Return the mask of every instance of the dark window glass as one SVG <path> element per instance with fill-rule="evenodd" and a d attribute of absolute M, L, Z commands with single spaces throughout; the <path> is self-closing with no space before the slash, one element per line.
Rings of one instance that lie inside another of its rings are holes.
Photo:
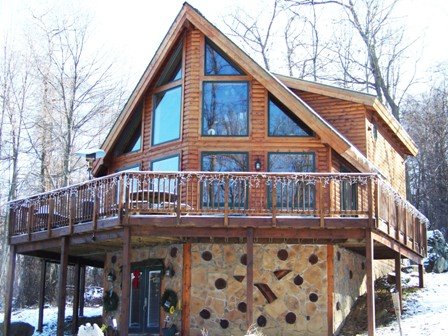
<path fill-rule="evenodd" d="M 182 78 L 182 44 L 179 44 L 176 48 L 172 56 L 167 63 L 164 68 L 155 86 L 161 86 L 180 79 Z"/>
<path fill-rule="evenodd" d="M 115 145 L 114 149 L 114 153 L 116 156 L 128 153 L 137 151 L 141 149 L 141 125 L 143 105 L 139 104 L 133 113 L 131 118 L 122 131 Z"/>
<path fill-rule="evenodd" d="M 155 145 L 178 139 L 180 138 L 180 123 L 181 101 L 181 86 L 156 94 L 154 101 L 154 112 L 152 132 L 152 144 Z"/>
<path fill-rule="evenodd" d="M 203 99 L 202 134 L 209 136 L 243 136 L 248 135 L 248 82 L 205 82 L 203 86 Z"/>
<path fill-rule="evenodd" d="M 246 153 L 204 153 L 202 157 L 202 171 L 230 172 L 247 171 L 248 169 L 248 157 Z M 225 200 L 225 179 L 209 181 L 204 181 L 202 185 L 202 204 L 204 208 L 223 208 Z M 229 197 L 228 195 L 229 208 L 234 209 L 245 209 L 247 206 L 247 184 L 245 181 L 237 180 L 231 180 L 229 183 Z"/>
<path fill-rule="evenodd" d="M 358 183 L 347 180 L 343 180 L 341 183 L 341 210 L 358 210 Z M 348 173 L 353 172 L 342 165 L 341 170 L 342 173 Z"/>
<path fill-rule="evenodd" d="M 221 51 L 215 46 L 208 41 L 207 41 L 205 49 L 206 50 L 205 55 L 205 75 L 244 75 L 244 73 L 235 65 L 225 57 L 222 51 Z"/>
<path fill-rule="evenodd" d="M 310 129 L 299 119 L 291 112 L 275 100 L 271 98 L 269 101 L 269 136 L 312 136 L 313 134 L 312 130 Z"/>
<path fill-rule="evenodd" d="M 268 203 L 272 204 L 273 187 L 275 187 L 277 210 L 289 213 L 295 211 L 310 211 L 314 210 L 315 204 L 315 186 L 303 181 L 292 179 L 285 179 L 274 184 L 274 182 L 268 185 Z M 291 172 L 315 172 L 314 153 L 269 153 L 269 171 L 272 172 L 286 173 Z"/>

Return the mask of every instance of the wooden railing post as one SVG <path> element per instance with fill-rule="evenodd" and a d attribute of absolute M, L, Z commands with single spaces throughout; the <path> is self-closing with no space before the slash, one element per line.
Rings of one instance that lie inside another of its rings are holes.
<path fill-rule="evenodd" d="M 367 188 L 368 214 L 369 224 L 369 228 L 373 228 L 374 224 L 373 219 L 373 191 L 372 184 L 373 182 L 371 178 L 369 178 L 367 184 Z"/>
<path fill-rule="evenodd" d="M 320 223 L 320 227 L 322 227 L 322 229 L 325 225 L 325 211 L 324 206 L 323 183 L 322 181 L 319 181 L 318 185 L 319 199 L 319 209 Z"/>
<path fill-rule="evenodd" d="M 181 178 L 179 175 L 177 178 L 177 196 L 176 209 L 177 225 L 180 225 L 181 221 L 181 214 L 182 196 L 182 189 Z"/>
<path fill-rule="evenodd" d="M 377 177 L 376 179 L 374 196 L 375 208 L 375 227 L 378 228 L 380 219 L 380 181 Z"/>
<path fill-rule="evenodd" d="M 272 202 L 271 200 L 272 214 L 272 226 L 275 227 L 277 226 L 277 220 L 276 216 L 277 210 L 277 186 L 274 181 L 272 184 L 271 192 Z"/>
<path fill-rule="evenodd" d="M 27 225 L 28 241 L 31 241 L 32 227 L 32 225 L 34 217 L 34 205 L 33 207 L 32 203 L 28 209 L 27 220 Z"/>
<path fill-rule="evenodd" d="M 96 183 L 94 184 L 93 193 L 94 201 L 93 205 L 92 222 L 92 227 L 94 234 L 97 229 L 98 215 L 98 205 L 99 201 L 98 194 L 98 184 Z"/>
<path fill-rule="evenodd" d="M 51 233 L 53 220 L 54 214 L 54 200 L 53 198 L 49 198 L 48 201 L 48 212 L 47 225 L 47 229 L 48 237 L 51 237 Z"/>
<path fill-rule="evenodd" d="M 224 179 L 225 185 L 224 205 L 224 226 L 228 226 L 228 222 L 229 206 L 229 177 L 226 175 Z"/>
<path fill-rule="evenodd" d="M 118 212 L 119 224 L 122 225 L 123 223 L 123 214 L 125 210 L 124 209 L 124 197 L 125 187 L 124 174 L 122 173 L 119 178 L 119 184 L 118 182 L 119 187 L 118 202 Z M 127 214 L 127 210 L 126 208 L 126 212 Z"/>
<path fill-rule="evenodd" d="M 70 193 L 69 200 L 69 233 L 72 234 L 73 234 L 74 230 L 74 220 L 76 216 L 76 195 L 72 193 Z"/>

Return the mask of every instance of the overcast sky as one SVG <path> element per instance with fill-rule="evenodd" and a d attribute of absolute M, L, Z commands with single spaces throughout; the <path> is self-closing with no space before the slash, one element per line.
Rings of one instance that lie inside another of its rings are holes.
<path fill-rule="evenodd" d="M 29 19 L 31 10 L 38 13 L 49 9 L 53 11 L 68 12 L 77 10 L 87 14 L 91 19 L 94 30 L 91 37 L 98 49 L 104 51 L 113 56 L 116 61 L 122 63 L 121 69 L 129 74 L 132 87 L 143 72 L 183 4 L 184 0 L 71 0 L 0 0 L 0 32 L 3 37 L 7 35 L 10 40 L 19 41 Z M 448 24 L 448 0 L 402 0 L 398 11 L 407 22 L 409 36 L 422 36 L 424 47 L 419 65 L 419 73 L 422 77 L 425 70 L 430 66 L 438 62 L 448 60 L 447 44 Z M 223 28 L 222 21 L 223 16 L 229 13 L 239 6 L 254 15 L 263 10 L 264 0 L 191 0 L 188 2 L 196 8 L 218 27 Z"/>

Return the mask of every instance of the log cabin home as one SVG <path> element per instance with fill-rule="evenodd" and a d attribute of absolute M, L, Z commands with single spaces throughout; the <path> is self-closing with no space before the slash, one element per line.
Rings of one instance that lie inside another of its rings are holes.
<path fill-rule="evenodd" d="M 417 154 L 417 147 L 400 124 L 377 98 L 372 95 L 270 73 L 258 64 L 189 4 L 185 3 L 103 144 L 106 155 L 94 164 L 93 180 L 11 202 L 9 228 L 10 253 L 4 330 L 9 331 L 16 254 L 42 257 L 43 275 L 47 261 L 60 263 L 58 335 L 63 335 L 68 265 L 75 265 L 75 294 L 73 306 L 73 318 L 75 326 L 83 303 L 83 270 L 87 265 L 104 268 L 104 320 L 106 324 L 117 322 L 120 335 L 174 335 L 175 328 L 183 335 L 201 336 L 201 329 L 206 328 L 210 335 L 244 335 L 248 327 L 255 324 L 266 335 L 336 335 L 357 297 L 366 292 L 368 305 L 368 334 L 375 334 L 375 310 L 374 293 L 375 265 L 386 259 L 398 270 L 404 257 L 418 264 L 423 287 L 422 259 L 426 254 L 426 218 L 406 200 L 405 158 Z M 40 329 L 42 325 L 44 280 L 41 286 Z M 397 288 L 401 290 L 401 279 L 397 275 Z"/>

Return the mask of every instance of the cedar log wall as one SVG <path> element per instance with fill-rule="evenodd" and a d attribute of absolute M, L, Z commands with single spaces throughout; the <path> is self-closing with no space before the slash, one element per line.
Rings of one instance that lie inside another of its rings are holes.
<path fill-rule="evenodd" d="M 212 79 L 203 75 L 204 63 L 204 35 L 193 27 L 184 34 L 183 80 L 183 102 L 181 139 L 156 146 L 151 148 L 151 138 L 153 82 L 144 95 L 143 130 L 142 151 L 122 155 L 116 158 L 111 158 L 108 164 L 108 173 L 114 173 L 119 169 L 139 164 L 141 170 L 149 170 L 151 161 L 179 153 L 181 160 L 181 170 L 201 170 L 200 158 L 203 151 L 249 151 L 249 170 L 254 171 L 253 163 L 258 157 L 262 163 L 262 172 L 268 169 L 268 152 L 315 152 L 316 172 L 338 171 L 337 165 L 331 163 L 343 158 L 335 159 L 329 146 L 321 142 L 319 136 L 298 138 L 267 137 L 267 109 L 268 91 L 250 76 L 238 76 L 239 80 L 248 80 L 250 88 L 249 99 L 249 137 L 201 137 L 202 81 Z M 328 121 L 382 170 L 401 194 L 405 195 L 405 179 L 403 159 L 385 139 L 391 140 L 391 136 L 385 138 L 385 126 L 379 123 L 378 139 L 374 141 L 368 128 L 373 115 L 366 115 L 367 111 L 364 105 L 311 93 L 295 90 L 297 94 Z M 239 65 L 244 71 L 244 66 Z"/>

